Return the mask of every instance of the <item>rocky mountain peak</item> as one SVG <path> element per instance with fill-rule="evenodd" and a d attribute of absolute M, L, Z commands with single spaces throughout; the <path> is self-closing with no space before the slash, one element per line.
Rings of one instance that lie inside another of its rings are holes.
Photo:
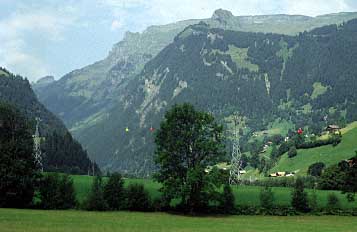
<path fill-rule="evenodd" d="M 215 10 L 211 18 L 214 20 L 223 21 L 225 21 L 229 20 L 229 19 L 234 17 L 234 16 L 230 11 L 222 9 L 219 9 Z"/>
<path fill-rule="evenodd" d="M 43 77 L 38 80 L 37 80 L 36 84 L 48 84 L 54 82 L 55 80 L 53 76 L 46 76 L 44 77 Z"/>

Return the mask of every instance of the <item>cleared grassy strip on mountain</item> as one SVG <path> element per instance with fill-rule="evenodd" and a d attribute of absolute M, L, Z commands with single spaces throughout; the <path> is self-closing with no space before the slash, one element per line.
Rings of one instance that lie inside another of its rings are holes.
<path fill-rule="evenodd" d="M 257 186 L 238 186 L 233 188 L 237 205 L 254 206 L 259 206 L 260 202 L 259 198 L 261 187 Z M 82 202 L 86 197 L 90 189 L 92 182 L 92 177 L 88 176 L 72 176 L 74 181 L 75 187 L 77 194 L 77 199 Z M 339 199 L 343 208 L 353 208 L 357 207 L 357 202 L 353 202 L 351 203 L 347 201 L 346 196 L 337 191 L 327 191 L 317 190 L 316 193 L 319 207 L 324 207 L 327 203 L 327 198 L 330 193 L 335 193 Z M 160 189 L 160 184 L 152 180 L 146 179 L 125 179 L 125 184 L 126 186 L 131 183 L 142 183 L 149 192 L 152 199 L 158 198 L 160 196 L 159 187 Z M 278 187 L 274 187 L 273 190 L 275 197 L 275 204 L 282 206 L 289 206 L 291 199 L 291 188 Z M 312 190 L 307 190 L 308 194 L 312 193 Z"/>
<path fill-rule="evenodd" d="M 306 175 L 309 166 L 314 163 L 319 162 L 323 162 L 327 166 L 340 162 L 341 160 L 348 159 L 354 156 L 357 149 L 357 123 L 355 122 L 345 128 L 341 130 L 342 136 L 342 142 L 336 146 L 329 145 L 308 149 L 299 149 L 296 156 L 292 158 L 288 158 L 287 154 L 283 155 L 276 166 L 272 168 L 270 172 L 283 171 L 299 171 L 298 174 L 301 175 Z"/>
<path fill-rule="evenodd" d="M 73 231 L 79 232 L 104 231 L 108 232 L 115 231 L 127 232 L 158 231 L 171 231 L 175 232 L 192 231 L 200 232 L 219 231 L 223 232 L 227 231 L 254 232 L 258 231 L 273 232 L 281 231 L 300 232 L 324 231 L 325 232 L 351 232 L 357 230 L 357 222 L 354 217 L 328 216 L 321 217 L 311 216 L 281 217 L 256 216 L 198 217 L 191 217 L 158 213 L 115 212 L 97 212 L 75 211 L 54 211 L 32 210 L 6 209 L 0 209 L 0 227 L 2 232 L 43 231 L 54 231 L 58 232 Z"/>

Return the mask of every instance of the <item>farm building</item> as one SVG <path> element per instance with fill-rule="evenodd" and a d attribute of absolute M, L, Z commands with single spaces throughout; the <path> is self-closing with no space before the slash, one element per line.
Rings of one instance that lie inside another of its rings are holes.
<path fill-rule="evenodd" d="M 357 165 L 357 157 L 354 157 L 348 160 L 346 160 L 351 168 L 352 167 L 356 165 Z"/>
<path fill-rule="evenodd" d="M 277 172 L 269 174 L 269 177 L 290 177 L 294 176 L 294 173 L 286 172 Z"/>
<path fill-rule="evenodd" d="M 337 125 L 329 125 L 328 127 L 327 125 L 326 131 L 328 131 L 330 133 L 334 133 L 339 132 L 341 128 Z"/>

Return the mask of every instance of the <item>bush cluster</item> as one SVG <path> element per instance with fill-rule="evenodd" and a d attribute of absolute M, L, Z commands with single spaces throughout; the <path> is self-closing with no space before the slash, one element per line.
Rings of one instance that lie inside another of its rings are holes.
<path fill-rule="evenodd" d="M 73 180 L 67 175 L 61 175 L 57 174 L 48 174 L 43 176 L 40 180 L 38 189 L 40 201 L 37 206 L 43 209 L 68 209 L 75 208 L 77 204 L 75 193 L 75 190 L 73 184 Z"/>

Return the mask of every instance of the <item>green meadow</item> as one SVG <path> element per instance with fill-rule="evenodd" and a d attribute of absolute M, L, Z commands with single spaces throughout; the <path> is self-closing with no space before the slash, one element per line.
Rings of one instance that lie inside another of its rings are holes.
<path fill-rule="evenodd" d="M 33 210 L 11 209 L 0 209 L 0 231 L 3 232 L 66 232 L 70 231 L 83 232 L 97 232 L 101 231 L 110 232 L 118 231 L 123 232 L 185 232 L 189 231 L 202 232 L 218 231 L 223 232 L 254 232 L 258 231 L 271 232 L 279 232 L 283 231 L 296 232 L 315 232 L 319 231 L 328 232 L 353 232 L 357 231 L 357 221 L 355 217 L 333 216 L 296 216 L 284 217 L 262 216 L 229 216 L 221 217 L 217 216 L 201 217 L 192 217 L 159 213 L 118 212 L 97 212 L 75 211 L 55 211 Z"/>
<path fill-rule="evenodd" d="M 260 203 L 259 196 L 261 188 L 260 186 L 237 186 L 233 188 L 235 196 L 237 205 L 254 206 L 259 206 Z M 85 199 L 87 195 L 90 190 L 93 177 L 89 176 L 77 176 L 72 176 L 77 195 L 77 199 L 81 202 Z M 330 193 L 335 193 L 339 199 L 342 207 L 345 208 L 357 208 L 357 202 L 348 202 L 345 195 L 344 195 L 338 191 L 332 191 L 316 190 L 318 205 L 322 207 L 326 206 L 327 202 L 327 198 Z M 129 183 L 142 183 L 148 191 L 152 199 L 158 198 L 160 196 L 159 187 L 160 189 L 160 184 L 149 179 L 125 179 L 125 183 L 126 187 Z M 275 198 L 275 204 L 281 206 L 289 206 L 291 199 L 291 193 L 292 189 L 284 187 L 272 187 Z M 311 194 L 313 190 L 307 189 L 306 191 Z M 108 179 L 104 178 L 104 182 Z"/>

